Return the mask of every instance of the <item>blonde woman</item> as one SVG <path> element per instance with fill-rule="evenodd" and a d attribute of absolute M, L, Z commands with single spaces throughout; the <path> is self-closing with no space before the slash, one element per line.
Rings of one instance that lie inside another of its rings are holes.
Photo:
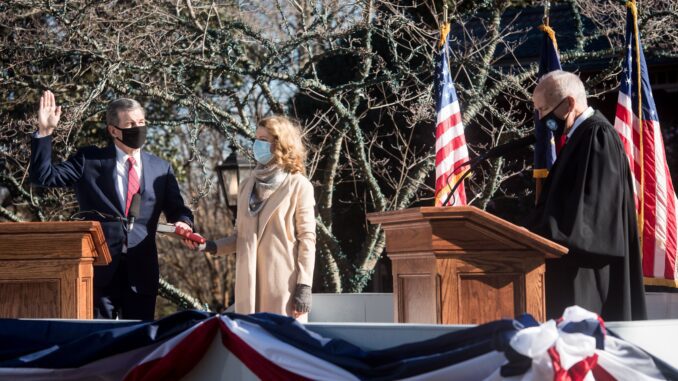
<path fill-rule="evenodd" d="M 242 182 L 239 190 L 238 209 L 235 233 L 228 237 L 208 242 L 204 250 L 224 254 L 236 253 L 235 312 L 245 314 L 260 312 L 269 312 L 290 316 L 305 322 L 311 306 L 311 290 L 315 258 L 315 235 L 314 192 L 311 182 L 305 177 L 305 164 L 306 152 L 298 126 L 289 119 L 282 116 L 272 116 L 261 120 L 257 126 L 253 151 L 257 164 L 252 176 Z"/>

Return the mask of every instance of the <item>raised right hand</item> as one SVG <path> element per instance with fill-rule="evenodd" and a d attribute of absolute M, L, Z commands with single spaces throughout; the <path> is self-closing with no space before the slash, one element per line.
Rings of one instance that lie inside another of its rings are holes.
<path fill-rule="evenodd" d="M 44 137 L 52 134 L 53 130 L 57 127 L 61 114 L 61 107 L 56 105 L 54 94 L 51 91 L 47 90 L 41 95 L 38 113 L 38 127 L 39 135 Z"/>

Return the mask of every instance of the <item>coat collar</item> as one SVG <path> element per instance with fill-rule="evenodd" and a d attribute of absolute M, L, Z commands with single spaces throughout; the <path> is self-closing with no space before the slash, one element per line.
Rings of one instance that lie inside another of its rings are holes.
<path fill-rule="evenodd" d="M 105 149 L 105 154 L 104 159 L 101 160 L 102 173 L 106 179 L 106 183 L 103 190 L 107 196 L 113 203 L 119 215 L 124 217 L 124 207 L 116 189 L 116 167 L 117 161 L 115 145 L 111 142 Z"/>
<path fill-rule="evenodd" d="M 255 182 L 255 179 L 252 175 L 243 185 L 243 190 L 240 194 L 238 202 L 244 212 L 242 212 L 239 218 L 258 218 L 257 231 L 257 236 L 260 237 L 272 216 L 280 206 L 285 197 L 287 197 L 290 193 L 290 186 L 293 175 L 289 174 L 276 190 L 271 195 L 265 202 L 264 206 L 257 216 L 251 216 L 249 213 L 249 201 L 250 195 L 253 190 Z"/>
<path fill-rule="evenodd" d="M 140 188 L 139 193 L 143 196 L 146 189 L 152 187 L 151 180 L 152 182 L 151 176 L 148 176 L 149 173 L 151 173 L 151 167 L 152 163 L 150 154 L 144 151 L 140 151 L 142 166 L 140 177 L 141 176 L 142 180 L 140 183 Z"/>

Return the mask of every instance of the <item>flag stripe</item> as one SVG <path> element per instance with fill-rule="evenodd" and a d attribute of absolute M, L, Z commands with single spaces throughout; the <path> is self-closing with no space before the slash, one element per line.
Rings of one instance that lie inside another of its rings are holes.
<path fill-rule="evenodd" d="M 222 344 L 241 361 L 249 369 L 262 380 L 269 380 L 274 381 L 278 380 L 283 381 L 288 380 L 293 381 L 295 380 L 304 381 L 308 380 L 279 366 L 260 354 L 237 335 L 229 329 L 222 319 L 220 325 L 222 336 Z"/>
<path fill-rule="evenodd" d="M 437 126 L 437 134 L 438 138 L 436 141 L 436 153 L 438 153 L 444 148 L 449 146 L 451 142 L 461 139 L 464 140 L 464 135 L 463 126 L 460 122 L 453 125 L 451 124 L 453 123 L 452 119 L 448 119 Z"/>
<path fill-rule="evenodd" d="M 169 340 L 152 352 L 125 376 L 124 381 L 161 381 L 173 379 L 179 379 L 187 374 L 203 357 L 212 341 L 218 325 L 216 319 L 209 319 L 200 323 L 179 335 Z"/>
<path fill-rule="evenodd" d="M 663 155 L 663 149 L 654 149 L 654 163 L 658 163 L 654 168 L 656 188 L 654 193 L 656 194 L 655 203 L 655 244 L 654 249 L 655 263 L 654 276 L 660 278 L 665 277 L 666 265 L 665 246 L 667 233 L 667 207 L 668 203 L 666 178 L 664 176 L 664 166 L 660 164 L 665 162 Z M 661 143 L 661 138 L 659 130 L 653 127 L 654 122 L 650 121 L 649 125 L 650 132 L 654 132 L 653 142 L 658 142 L 659 146 L 663 146 Z"/>
<path fill-rule="evenodd" d="M 438 113 L 437 116 L 437 126 L 441 125 L 444 121 L 452 120 L 451 125 L 455 125 L 461 122 L 459 101 L 455 101 L 443 107 Z"/>
<path fill-rule="evenodd" d="M 436 189 L 440 190 L 446 185 L 446 181 L 450 178 L 450 184 L 453 184 L 452 180 L 455 175 L 459 175 L 463 173 L 467 168 L 460 168 L 461 164 L 462 164 L 468 160 L 461 159 L 451 164 L 450 165 L 448 160 L 447 160 L 436 167 Z M 459 168 L 456 173 L 451 172 L 455 168 Z M 452 155 L 448 158 L 453 159 Z"/>
<path fill-rule="evenodd" d="M 357 379 L 352 373 L 334 364 L 276 338 L 269 332 L 257 324 L 242 320 L 234 320 L 222 315 L 221 320 L 222 339 L 226 347 L 230 350 L 258 376 L 264 380 L 306 380 L 331 379 L 351 381 Z"/>
<path fill-rule="evenodd" d="M 656 191 L 657 187 L 654 166 L 655 168 L 654 136 L 650 128 L 643 122 L 643 137 L 642 141 L 643 147 L 644 185 L 643 200 L 644 213 L 643 211 L 644 224 L 643 228 L 644 236 L 652 239 L 643 239 L 643 252 L 645 271 L 645 276 L 658 277 L 657 268 L 654 267 L 657 260 L 655 256 L 656 218 L 656 200 L 657 196 Z"/>
<path fill-rule="evenodd" d="M 676 266 L 675 266 L 677 246 L 677 237 L 678 235 L 676 219 L 676 206 L 677 204 L 675 194 L 674 192 L 669 192 L 669 196 L 667 202 L 668 209 L 667 216 L 667 230 L 665 247 L 666 249 L 664 279 L 676 279 Z M 670 179 L 670 174 L 668 171 L 668 167 L 665 167 L 665 176 Z"/>

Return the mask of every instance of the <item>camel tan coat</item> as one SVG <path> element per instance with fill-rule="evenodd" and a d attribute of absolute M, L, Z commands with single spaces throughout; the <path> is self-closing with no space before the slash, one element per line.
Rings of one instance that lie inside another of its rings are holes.
<path fill-rule="evenodd" d="M 235 313 L 248 314 L 258 312 L 268 312 L 292 316 L 293 306 L 291 298 L 297 284 L 312 285 L 315 257 L 316 228 L 314 210 L 315 203 L 313 186 L 307 178 L 300 174 L 290 174 L 271 195 L 257 215 L 252 216 L 248 210 L 249 200 L 255 181 L 254 177 L 247 178 L 241 185 L 238 198 L 238 210 L 235 234 L 217 241 L 217 254 L 230 254 L 236 251 L 235 309 Z M 303 315 L 300 320 L 305 320 L 307 316 Z"/>

